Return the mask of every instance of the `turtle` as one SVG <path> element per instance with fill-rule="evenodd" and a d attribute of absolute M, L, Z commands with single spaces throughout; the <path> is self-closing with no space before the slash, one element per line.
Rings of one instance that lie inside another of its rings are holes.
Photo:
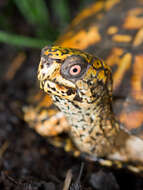
<path fill-rule="evenodd" d="M 40 86 L 46 93 L 41 92 L 32 97 L 32 104 L 28 108 L 24 109 L 25 115 L 25 120 L 39 133 L 44 136 L 55 136 L 63 132 L 68 133 L 78 151 L 77 154 L 80 152 L 85 153 L 90 160 L 98 161 L 102 164 L 108 165 L 118 163 L 118 167 L 123 167 L 127 162 L 128 168 L 136 172 L 143 172 L 143 62 L 143 0 L 108 0 L 96 2 L 82 11 L 73 21 L 65 33 L 61 35 L 54 45 L 43 48 L 41 55 L 40 64 L 38 70 L 38 79 L 40 82 Z M 54 141 L 55 145 L 59 146 L 60 142 Z"/>

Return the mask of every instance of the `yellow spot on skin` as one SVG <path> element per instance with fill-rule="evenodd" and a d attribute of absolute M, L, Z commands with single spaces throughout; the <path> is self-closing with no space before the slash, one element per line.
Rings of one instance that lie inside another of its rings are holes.
<path fill-rule="evenodd" d="M 102 67 L 102 63 L 99 61 L 98 60 L 98 64 L 96 60 L 93 64 L 94 68 L 98 69 Z"/>
<path fill-rule="evenodd" d="M 130 42 L 132 39 L 133 38 L 129 35 L 123 35 L 117 34 L 113 36 L 112 39 L 113 41 L 118 42 Z"/>
<path fill-rule="evenodd" d="M 94 75 L 95 77 L 97 73 L 96 69 L 93 69 L 93 67 L 89 67 L 87 74 L 85 77 L 86 80 L 92 73 Z M 96 67 L 95 66 L 95 68 L 96 68 Z M 96 81 L 96 78 L 95 79 Z"/>
<path fill-rule="evenodd" d="M 107 34 L 112 35 L 118 32 L 118 28 L 116 26 L 112 26 L 108 28 L 107 33 Z"/>
<path fill-rule="evenodd" d="M 141 45 L 143 42 L 143 28 L 141 28 L 137 33 L 133 42 L 133 46 L 136 46 L 134 47 Z"/>
<path fill-rule="evenodd" d="M 101 38 L 100 34 L 99 33 L 98 28 L 94 26 L 92 26 L 88 29 L 87 33 L 85 30 L 82 30 L 80 31 L 70 38 L 63 42 L 61 42 L 61 46 L 66 47 L 75 48 L 75 47 L 80 49 L 84 49 L 93 44 L 100 42 Z"/>
<path fill-rule="evenodd" d="M 103 70 L 99 72 L 98 73 L 98 80 L 103 80 L 105 83 L 106 77 Z"/>
<path fill-rule="evenodd" d="M 133 72 L 131 80 L 132 92 L 132 96 L 141 103 L 142 102 L 143 104 L 143 91 L 142 87 L 143 77 L 143 55 L 138 55 L 136 56 L 135 57 L 135 62 L 133 66 Z"/>
<path fill-rule="evenodd" d="M 136 17 L 139 16 L 141 13 L 142 15 L 143 9 L 141 8 L 136 8 L 134 9 L 129 11 L 126 18 L 124 23 L 123 26 L 125 29 L 129 29 L 130 30 L 134 29 L 138 29 L 142 27 L 143 27 L 143 18 L 141 17 Z"/>
<path fill-rule="evenodd" d="M 119 63 L 120 64 L 116 72 L 114 73 L 113 78 L 113 82 L 114 80 L 113 85 L 113 89 L 117 88 L 120 84 L 125 73 L 130 68 L 132 56 L 131 53 L 126 53 L 128 54 L 125 54 L 122 58 Z"/>

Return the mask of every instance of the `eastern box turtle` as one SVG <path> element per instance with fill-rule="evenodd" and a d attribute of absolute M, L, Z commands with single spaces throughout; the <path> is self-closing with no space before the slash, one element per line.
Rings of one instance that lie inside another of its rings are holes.
<path fill-rule="evenodd" d="M 117 162 L 119 168 L 124 165 L 119 163 L 129 163 L 128 168 L 138 172 L 143 171 L 143 78 L 143 0 L 109 0 L 105 1 L 100 1 L 94 4 L 90 7 L 82 11 L 73 21 L 69 29 L 64 35 L 60 37 L 55 46 L 49 47 L 45 47 L 42 51 L 41 59 L 38 72 L 38 76 L 41 88 L 50 95 L 41 95 L 40 93 L 33 98 L 33 105 L 25 109 L 25 120 L 39 133 L 44 136 L 54 136 L 62 132 L 67 132 L 78 149 L 82 152 L 87 153 L 91 159 L 97 160 L 102 164 L 108 165 L 108 159 L 113 163 Z M 50 97 L 51 96 L 57 107 L 54 106 Z M 112 91 L 112 75 L 113 77 L 113 94 Z M 105 158 L 107 162 L 103 162 Z"/>

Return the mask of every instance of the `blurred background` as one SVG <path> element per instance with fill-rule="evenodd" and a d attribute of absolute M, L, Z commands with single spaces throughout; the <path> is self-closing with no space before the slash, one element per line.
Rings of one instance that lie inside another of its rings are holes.
<path fill-rule="evenodd" d="M 0 0 L 0 43 L 5 43 L 10 44 L 15 46 L 24 47 L 40 48 L 47 44 L 52 44 L 57 38 L 57 37 L 65 28 L 71 21 L 76 14 L 84 7 L 96 0 L 33 0 Z"/>

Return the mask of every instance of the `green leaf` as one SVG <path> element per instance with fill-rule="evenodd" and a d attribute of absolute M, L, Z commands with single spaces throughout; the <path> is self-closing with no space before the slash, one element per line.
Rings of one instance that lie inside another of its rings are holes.
<path fill-rule="evenodd" d="M 67 0 L 62 0 L 56 1 L 58 0 L 52 0 L 51 3 L 52 1 L 52 6 L 55 13 L 55 16 L 56 14 L 59 19 L 60 25 L 61 29 L 62 28 L 70 21 L 70 12 L 69 1 Z"/>
<path fill-rule="evenodd" d="M 41 37 L 43 37 L 47 36 L 47 34 L 51 27 L 48 11 L 48 10 L 44 1 L 45 0 L 14 0 L 14 1 L 19 9 L 23 15 L 28 21 L 29 22 L 35 26 L 36 26 L 37 35 Z"/>
<path fill-rule="evenodd" d="M 0 32 L 0 42 L 6 43 L 17 46 L 31 47 L 34 48 L 43 48 L 44 46 L 52 44 L 52 42 L 50 41 L 37 39 L 23 36 L 12 34 L 1 31 Z"/>

